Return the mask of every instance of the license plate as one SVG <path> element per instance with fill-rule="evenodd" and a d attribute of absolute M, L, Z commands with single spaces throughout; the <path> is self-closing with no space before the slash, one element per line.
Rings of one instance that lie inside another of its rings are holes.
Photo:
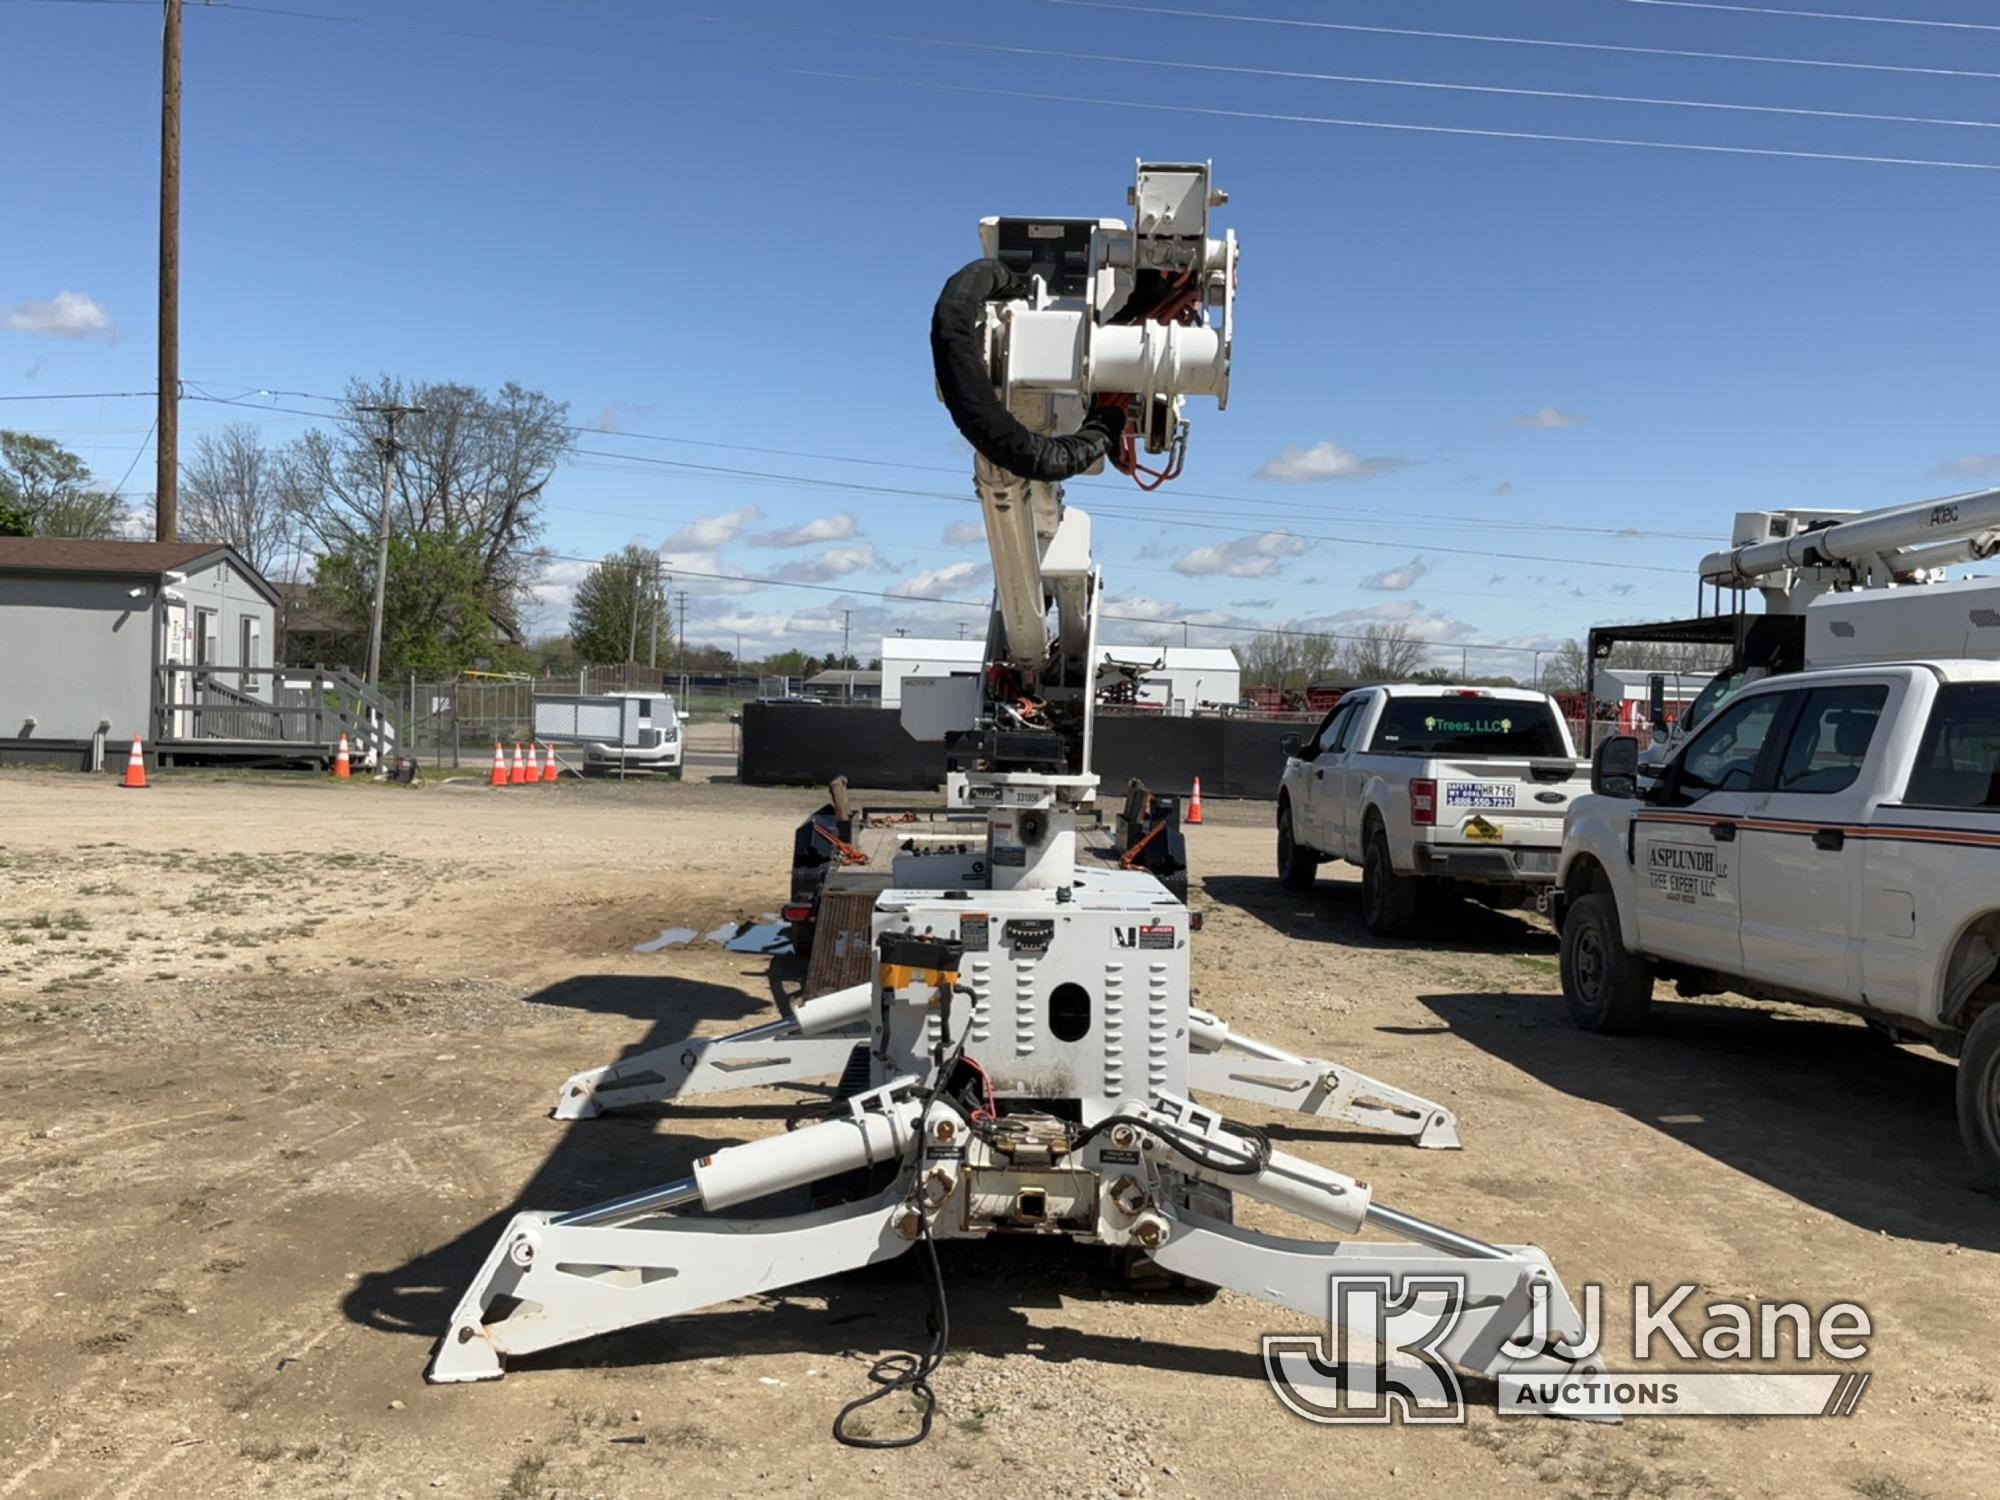
<path fill-rule="evenodd" d="M 1465 836 L 1469 841 L 1481 843 L 1501 843 L 1504 837 L 1504 830 L 1502 826 L 1491 822 L 1482 817 L 1474 817 L 1464 827 Z"/>

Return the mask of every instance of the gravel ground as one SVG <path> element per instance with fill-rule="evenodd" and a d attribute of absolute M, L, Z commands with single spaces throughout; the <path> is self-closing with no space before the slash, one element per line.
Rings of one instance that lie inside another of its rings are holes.
<path fill-rule="evenodd" d="M 1878 1321 L 1867 1400 L 1842 1422 L 1638 1421 L 1611 1428 L 1473 1416 L 1464 1428 L 1320 1429 L 1285 1413 L 1262 1378 L 1258 1335 L 1311 1324 L 1231 1293 L 1199 1306 L 1118 1295 L 1099 1256 L 1065 1247 L 946 1246 L 953 1333 L 933 1439 L 910 1452 L 844 1450 L 827 1431 L 880 1354 L 922 1346 L 925 1291 L 915 1259 L 556 1352 L 479 1387 L 425 1387 L 428 1345 L 511 1211 L 576 1205 L 678 1176 L 703 1149 L 778 1131 L 794 1094 L 725 1096 L 703 1106 L 561 1125 L 547 1111 L 569 1073 L 654 1042 L 768 1019 L 783 972 L 709 944 L 636 953 L 663 929 L 755 918 L 782 900 L 791 829 L 814 794 L 741 788 L 699 766 L 685 784 L 484 789 L 168 775 L 143 794 L 65 774 L 0 773 L 0 1469 L 0 1497 L 228 1495 L 559 1497 L 983 1490 L 1006 1495 L 1549 1495 L 1553 1497 L 1954 1497 L 1998 1494 L 2000 1208 L 1967 1190 L 1953 1132 L 1950 1064 L 1834 1017 L 1723 1002 L 1666 1003 L 1654 1037 L 1585 1038 L 1563 1020 L 1547 928 L 1512 916 L 1457 912 L 1425 941 L 1382 946 L 1361 933 L 1345 874 L 1295 898 L 1270 878 L 1269 806 L 1213 802 L 1194 845 L 1198 1003 L 1289 1049 L 1341 1059 L 1456 1108 L 1467 1149 L 1449 1154 L 1307 1128 L 1243 1107 L 1285 1147 L 1371 1181 L 1383 1201 L 1487 1238 L 1541 1244 L 1570 1284 L 1605 1283 L 1614 1349 L 1630 1336 L 1617 1305 L 1632 1281 L 1699 1281 L 1710 1294 L 1863 1300 Z M 887 1401 L 867 1415 L 886 1434 L 910 1415 Z M 1246 1223 L 1296 1234 L 1293 1222 L 1250 1205 Z"/>

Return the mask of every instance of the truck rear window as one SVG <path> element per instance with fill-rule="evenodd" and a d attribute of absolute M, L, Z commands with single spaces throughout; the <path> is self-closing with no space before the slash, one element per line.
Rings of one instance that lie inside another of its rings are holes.
<path fill-rule="evenodd" d="M 1906 792 L 1907 803 L 1941 807 L 2000 807 L 2000 683 L 1960 683 L 1944 687 L 1936 699 Z"/>
<path fill-rule="evenodd" d="M 1434 697 L 1398 697 L 1389 699 L 1369 745 L 1369 753 L 1427 757 L 1566 758 L 1570 755 L 1550 705 L 1519 700 L 1441 695 Z"/>

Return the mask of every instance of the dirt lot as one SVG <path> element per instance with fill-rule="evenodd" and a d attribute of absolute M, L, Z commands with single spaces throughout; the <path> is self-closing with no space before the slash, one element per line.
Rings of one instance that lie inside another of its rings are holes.
<path fill-rule="evenodd" d="M 1876 1317 L 1872 1390 L 1845 1422 L 1639 1421 L 1615 1428 L 1494 1417 L 1451 1429 L 1319 1429 L 1284 1413 L 1261 1378 L 1257 1335 L 1306 1323 L 1232 1294 L 1205 1308 L 1119 1299 L 1090 1255 L 947 1254 L 956 1353 L 938 1377 L 942 1420 L 924 1448 L 877 1455 L 837 1448 L 826 1429 L 878 1353 L 921 1342 L 923 1293 L 915 1261 L 556 1352 L 489 1386 L 428 1388 L 420 1380 L 432 1337 L 515 1207 L 570 1207 L 680 1175 L 697 1149 L 781 1130 L 784 1101 L 750 1095 L 695 1109 L 561 1125 L 547 1118 L 556 1085 L 574 1070 L 694 1029 L 727 1030 L 773 1013 L 768 961 L 707 947 L 632 951 L 664 929 L 760 915 L 781 900 L 790 829 L 811 794 L 744 789 L 697 772 L 682 786 L 485 789 L 169 778 L 142 794 L 64 774 L 0 774 L 0 1498 L 236 1494 L 497 1497 L 981 1490 L 994 1494 L 1736 1496 L 1990 1496 L 1999 1492 L 2000 1206 L 1967 1190 L 1952 1123 L 1951 1065 L 1836 1019 L 1722 1004 L 1665 1004 L 1657 1035 L 1636 1041 L 1582 1037 L 1562 1019 L 1551 934 L 1531 921 L 1467 914 L 1425 944 L 1376 946 L 1356 926 L 1352 884 L 1334 875 L 1310 898 L 1287 897 L 1270 876 L 1269 808 L 1217 806 L 1195 834 L 1198 1002 L 1287 1047 L 1350 1061 L 1458 1109 L 1467 1149 L 1442 1154 L 1272 1122 L 1283 1145 L 1375 1182 L 1381 1200 L 1482 1236 L 1542 1244 L 1569 1282 L 1608 1285 L 1613 1364 L 1629 1340 L 1625 1287 L 1696 1280 L 1715 1295 L 1862 1300 Z"/>

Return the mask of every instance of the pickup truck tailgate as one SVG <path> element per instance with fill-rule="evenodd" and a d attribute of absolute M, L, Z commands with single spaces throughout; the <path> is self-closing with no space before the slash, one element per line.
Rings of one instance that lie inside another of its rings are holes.
<path fill-rule="evenodd" d="M 1522 844 L 1552 848 L 1560 846 L 1565 814 L 1571 800 L 1589 790 L 1580 762 L 1564 760 L 1492 759 L 1465 758 L 1433 763 L 1437 792 L 1436 822 L 1431 837 L 1434 841 L 1479 844 Z"/>

